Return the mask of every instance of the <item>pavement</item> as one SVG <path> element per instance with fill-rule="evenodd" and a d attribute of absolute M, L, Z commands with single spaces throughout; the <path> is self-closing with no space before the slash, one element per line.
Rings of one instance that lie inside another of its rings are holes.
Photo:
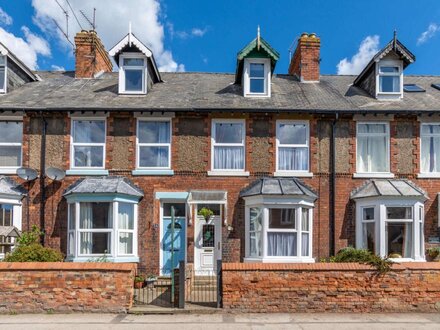
<path fill-rule="evenodd" d="M 396 314 L 358 314 L 354 313 L 300 314 L 237 314 L 217 313 L 215 314 L 193 314 L 159 315 L 109 314 L 34 314 L 0 315 L 0 329 L 18 329 L 22 330 L 29 329 L 35 330 L 40 329 L 85 329 L 89 330 L 110 329 L 170 329 L 174 330 L 199 329 L 292 329 L 314 330 L 333 329 L 343 330 L 348 329 L 366 329 L 370 330 L 377 329 L 385 330 L 402 329 L 440 329 L 440 314 L 418 314 L 414 313 Z"/>

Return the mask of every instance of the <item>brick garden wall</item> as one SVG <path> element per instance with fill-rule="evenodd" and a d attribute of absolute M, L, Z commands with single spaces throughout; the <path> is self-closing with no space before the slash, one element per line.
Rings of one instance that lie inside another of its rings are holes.
<path fill-rule="evenodd" d="M 13 263 L 0 262 L 0 313 L 77 312 L 125 312 L 131 307 L 133 295 L 133 282 L 136 266 L 133 264 L 89 263 Z"/>
<path fill-rule="evenodd" d="M 347 263 L 340 264 L 332 263 L 302 264 L 247 264 L 231 263 L 223 265 L 223 306 L 225 310 L 240 312 L 408 312 L 438 312 L 440 308 L 440 263 L 415 263 L 395 264 L 392 271 L 381 276 L 372 268 L 366 265 Z"/>

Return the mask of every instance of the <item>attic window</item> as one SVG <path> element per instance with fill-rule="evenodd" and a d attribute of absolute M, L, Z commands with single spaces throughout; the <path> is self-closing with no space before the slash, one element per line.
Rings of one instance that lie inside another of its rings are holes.
<path fill-rule="evenodd" d="M 401 93 L 400 86 L 400 68 L 397 66 L 380 66 L 379 71 L 379 93 Z"/>
<path fill-rule="evenodd" d="M 270 59 L 258 59 L 250 58 L 245 60 L 244 88 L 244 96 L 253 97 L 266 97 L 270 96 Z"/>
<path fill-rule="evenodd" d="M 0 92 L 2 93 L 6 93 L 6 56 L 0 56 Z"/>
<path fill-rule="evenodd" d="M 120 73 L 119 88 L 119 92 L 125 94 L 146 94 L 146 71 L 145 58 L 137 56 L 123 55 L 120 59 Z"/>
<path fill-rule="evenodd" d="M 405 92 L 425 92 L 425 89 L 415 84 L 404 84 L 404 86 L 403 88 Z"/>

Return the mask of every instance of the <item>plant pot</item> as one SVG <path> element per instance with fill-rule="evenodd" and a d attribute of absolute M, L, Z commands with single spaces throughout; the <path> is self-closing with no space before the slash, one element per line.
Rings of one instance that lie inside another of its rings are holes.
<path fill-rule="evenodd" d="M 146 279 L 144 283 L 145 283 L 146 286 L 153 286 L 154 284 L 157 280 L 157 278 L 149 278 L 151 279 Z"/>

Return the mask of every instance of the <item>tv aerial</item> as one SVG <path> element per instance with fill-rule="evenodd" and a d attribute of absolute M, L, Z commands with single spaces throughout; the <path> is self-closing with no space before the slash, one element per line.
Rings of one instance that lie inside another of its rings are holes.
<path fill-rule="evenodd" d="M 16 174 L 21 178 L 26 181 L 31 181 L 35 180 L 38 176 L 38 172 L 35 170 L 31 168 L 23 167 L 17 169 Z"/>
<path fill-rule="evenodd" d="M 61 169 L 53 167 L 50 167 L 46 169 L 46 176 L 53 180 L 54 181 L 60 181 L 64 179 L 65 175 L 65 171 Z"/>

